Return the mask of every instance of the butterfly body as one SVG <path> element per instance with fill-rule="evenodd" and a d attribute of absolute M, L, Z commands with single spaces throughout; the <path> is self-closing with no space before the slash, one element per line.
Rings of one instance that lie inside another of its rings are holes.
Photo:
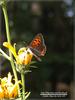
<path fill-rule="evenodd" d="M 46 52 L 46 45 L 45 45 L 43 36 L 40 32 L 39 34 L 37 34 L 28 46 L 28 47 L 32 52 L 35 57 L 39 60 L 41 61 L 40 56 L 44 56 Z"/>

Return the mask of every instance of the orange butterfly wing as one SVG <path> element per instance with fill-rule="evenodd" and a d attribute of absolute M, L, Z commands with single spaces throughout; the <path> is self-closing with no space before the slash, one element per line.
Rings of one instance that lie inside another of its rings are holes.
<path fill-rule="evenodd" d="M 31 42 L 28 47 L 29 47 L 31 51 L 32 51 L 34 55 L 39 56 L 44 56 L 46 52 L 46 45 L 45 45 L 43 36 L 40 32 L 39 34 L 37 34 L 33 40 Z"/>

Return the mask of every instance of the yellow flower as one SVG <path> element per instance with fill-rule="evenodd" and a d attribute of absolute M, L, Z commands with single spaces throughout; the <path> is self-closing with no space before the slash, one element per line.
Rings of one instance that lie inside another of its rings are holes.
<path fill-rule="evenodd" d="M 15 49 L 12 45 L 7 42 L 4 42 L 3 45 L 4 46 L 9 49 L 14 56 L 16 58 L 17 58 L 17 54 Z"/>
<path fill-rule="evenodd" d="M 0 84 L 0 98 L 4 98 L 4 91 L 1 86 Z"/>
<path fill-rule="evenodd" d="M 12 81 L 12 76 L 10 72 L 8 74 L 8 77 L 5 77 L 1 79 L 0 90 L 0 99 L 3 98 L 14 98 L 18 96 L 18 85 L 20 82 L 19 80 L 18 82 L 14 84 L 10 81 Z"/>
<path fill-rule="evenodd" d="M 17 64 L 21 64 L 26 65 L 30 63 L 33 56 L 33 54 L 29 48 L 25 48 L 25 47 L 19 49 L 18 53 L 16 53 L 16 51 L 14 47 L 10 44 L 8 42 L 4 42 L 3 45 L 4 46 L 10 50 L 14 57 L 15 57 L 16 61 Z"/>
<path fill-rule="evenodd" d="M 20 64 L 18 63 L 26 65 L 30 63 L 33 56 L 32 51 L 31 53 L 30 49 L 28 49 L 24 47 L 20 49 L 19 50 L 18 52 L 17 63 Z"/>

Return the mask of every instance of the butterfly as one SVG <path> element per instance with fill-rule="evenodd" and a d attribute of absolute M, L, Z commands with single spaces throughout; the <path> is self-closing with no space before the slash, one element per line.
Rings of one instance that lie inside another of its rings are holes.
<path fill-rule="evenodd" d="M 35 57 L 40 61 L 41 61 L 40 56 L 44 56 L 46 52 L 46 47 L 42 33 L 38 33 L 30 43 L 28 46 L 28 47 L 32 52 Z"/>

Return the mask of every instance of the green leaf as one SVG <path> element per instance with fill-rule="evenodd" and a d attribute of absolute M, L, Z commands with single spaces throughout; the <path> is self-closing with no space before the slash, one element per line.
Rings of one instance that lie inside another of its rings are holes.
<path fill-rule="evenodd" d="M 0 56 L 2 56 L 9 60 L 11 60 L 9 56 L 0 48 Z"/>
<path fill-rule="evenodd" d="M 32 72 L 31 70 L 27 70 L 23 73 L 27 74 L 25 73 Z"/>
<path fill-rule="evenodd" d="M 28 98 L 31 92 L 30 92 L 25 96 L 25 100 Z"/>
<path fill-rule="evenodd" d="M 39 68 L 36 66 L 29 66 L 33 68 Z"/>
<path fill-rule="evenodd" d="M 35 61 L 31 61 L 30 65 L 31 64 L 33 64 L 37 62 Z"/>

